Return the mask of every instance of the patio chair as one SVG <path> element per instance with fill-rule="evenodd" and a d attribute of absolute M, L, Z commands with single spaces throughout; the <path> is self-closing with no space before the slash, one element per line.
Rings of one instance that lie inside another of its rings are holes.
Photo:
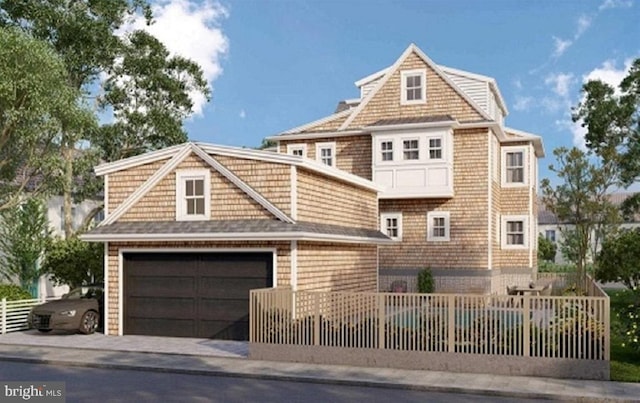
<path fill-rule="evenodd" d="M 407 282 L 403 280 L 396 280 L 391 283 L 390 290 L 390 292 L 395 293 L 406 293 L 407 291 Z"/>
<path fill-rule="evenodd" d="M 507 295 L 517 295 L 516 287 L 515 285 L 513 286 L 507 286 Z"/>

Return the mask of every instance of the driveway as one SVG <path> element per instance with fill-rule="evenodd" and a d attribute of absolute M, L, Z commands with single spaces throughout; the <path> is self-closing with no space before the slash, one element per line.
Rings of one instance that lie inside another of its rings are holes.
<path fill-rule="evenodd" d="M 25 331 L 8 333 L 0 336 L 0 344 L 30 346 L 40 346 L 98 350 L 107 351 L 124 351 L 154 353 L 176 354 L 233 358 L 248 358 L 248 343 L 246 342 L 207 339 L 127 335 L 123 336 L 107 336 L 101 333 L 96 333 L 89 335 L 75 334 L 53 331 L 49 333 L 41 333 L 36 330 Z"/>

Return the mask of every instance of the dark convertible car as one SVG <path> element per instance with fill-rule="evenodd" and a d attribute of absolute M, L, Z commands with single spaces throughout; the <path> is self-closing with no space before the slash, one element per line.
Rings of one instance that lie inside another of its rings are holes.
<path fill-rule="evenodd" d="M 52 330 L 57 330 L 78 331 L 85 334 L 90 334 L 95 332 L 100 326 L 100 320 L 103 308 L 104 300 L 104 289 L 102 284 L 92 284 L 74 289 L 60 299 L 47 302 L 43 304 L 33 307 L 29 316 L 29 326 L 43 332 L 48 332 Z"/>

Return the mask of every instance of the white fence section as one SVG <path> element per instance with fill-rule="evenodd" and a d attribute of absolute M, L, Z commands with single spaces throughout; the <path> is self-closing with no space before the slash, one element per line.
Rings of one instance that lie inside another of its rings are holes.
<path fill-rule="evenodd" d="M 27 300 L 8 301 L 4 297 L 0 302 L 0 334 L 24 330 L 28 329 L 28 316 L 32 307 L 57 298 L 25 299 Z"/>

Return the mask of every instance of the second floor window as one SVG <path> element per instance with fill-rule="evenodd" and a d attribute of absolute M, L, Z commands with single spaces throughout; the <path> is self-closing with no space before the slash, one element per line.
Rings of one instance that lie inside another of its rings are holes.
<path fill-rule="evenodd" d="M 401 72 L 401 104 L 405 105 L 422 104 L 426 102 L 426 69 L 417 69 L 415 70 L 407 70 Z"/>
<path fill-rule="evenodd" d="M 336 166 L 335 153 L 336 155 L 336 147 L 335 143 L 331 142 L 332 143 L 316 143 L 316 160 L 326 165 L 334 167 Z"/>
<path fill-rule="evenodd" d="M 506 152 L 506 183 L 524 183 L 524 152 L 520 151 L 515 152 Z"/>
<path fill-rule="evenodd" d="M 396 240 L 402 240 L 402 213 L 381 213 L 381 231 L 386 234 L 390 238 Z"/>
<path fill-rule="evenodd" d="M 306 145 L 304 144 L 288 144 L 287 147 L 287 152 L 292 155 L 306 157 Z"/>
<path fill-rule="evenodd" d="M 419 155 L 418 140 L 403 140 L 403 156 L 404 160 L 419 160 Z"/>
<path fill-rule="evenodd" d="M 204 215 L 205 198 L 204 191 L 204 178 L 200 178 L 196 179 L 185 179 L 185 192 L 186 210 L 186 214 L 191 216 L 196 215 Z"/>
<path fill-rule="evenodd" d="M 524 221 L 506 221 L 506 245 L 525 245 L 524 238 Z"/>
<path fill-rule="evenodd" d="M 393 159 L 393 142 L 391 141 L 384 141 L 380 143 L 381 153 L 381 160 L 384 161 L 392 161 Z"/>
<path fill-rule="evenodd" d="M 442 139 L 440 138 L 433 138 L 429 139 L 429 159 L 433 160 L 434 159 L 442 159 Z"/>
<path fill-rule="evenodd" d="M 190 170 L 186 171 L 177 171 L 176 202 L 176 220 L 195 220 L 208 219 L 210 212 L 210 171 L 206 170 Z"/>

